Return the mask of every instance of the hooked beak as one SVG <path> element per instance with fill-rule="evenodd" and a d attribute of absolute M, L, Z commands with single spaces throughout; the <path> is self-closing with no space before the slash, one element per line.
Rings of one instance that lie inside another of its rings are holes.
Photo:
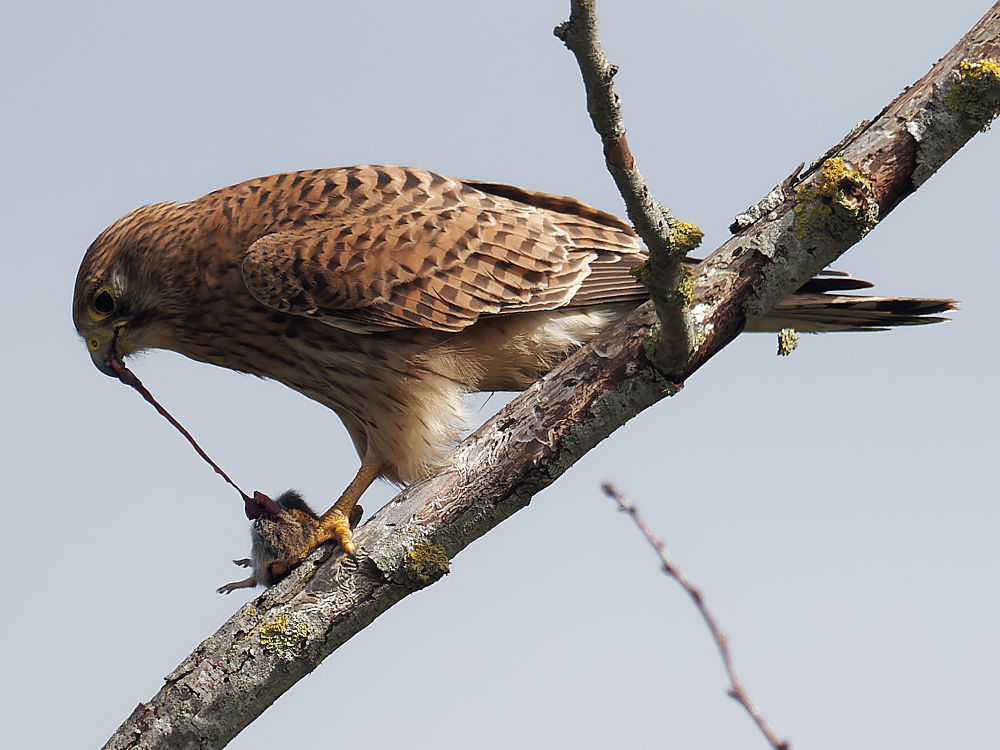
<path fill-rule="evenodd" d="M 90 337 L 87 342 L 92 360 L 97 368 L 106 375 L 118 378 L 123 367 L 121 356 L 118 352 L 116 346 L 119 333 L 121 326 L 116 326 L 110 336 L 105 340 L 97 336 Z"/>

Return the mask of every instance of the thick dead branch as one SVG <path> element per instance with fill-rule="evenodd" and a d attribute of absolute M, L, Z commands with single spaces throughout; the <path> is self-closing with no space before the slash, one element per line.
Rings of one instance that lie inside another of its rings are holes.
<path fill-rule="evenodd" d="M 655 365 L 669 377 L 676 373 L 689 357 L 694 345 L 694 332 L 687 311 L 691 298 L 691 273 L 682 261 L 700 244 L 703 233 L 694 224 L 678 221 L 664 205 L 655 201 L 628 146 L 622 117 L 620 100 L 614 89 L 613 79 L 619 70 L 605 56 L 597 30 L 596 0 L 571 0 L 570 19 L 556 27 L 554 33 L 574 55 L 580 69 L 587 96 L 587 107 L 595 129 L 602 139 L 606 165 L 625 203 L 628 217 L 650 252 L 650 258 L 639 277 L 648 288 L 660 319 L 662 332 L 657 338 L 658 344 L 651 353 Z"/>
<path fill-rule="evenodd" d="M 459 551 L 520 508 L 596 444 L 637 413 L 678 388 L 662 378 L 646 359 L 647 334 L 658 321 L 648 303 L 572 357 L 500 412 L 453 452 L 446 467 L 437 475 L 405 490 L 358 530 L 359 560 L 323 559 L 329 552 L 318 551 L 288 577 L 239 611 L 167 677 L 165 686 L 147 703 L 141 703 L 110 740 L 108 748 L 220 748 L 325 657 L 404 596 L 438 579 Z M 865 127 L 805 173 L 802 185 L 765 219 L 757 221 L 702 262 L 695 273 L 693 303 L 699 346 L 679 372 L 686 378 L 737 335 L 747 321 L 763 313 L 863 236 L 877 218 L 883 218 L 989 121 L 991 96 L 1000 90 L 1000 76 L 987 64 L 963 73 L 961 62 L 1000 58 L 1000 2 L 927 75 L 903 93 Z"/>

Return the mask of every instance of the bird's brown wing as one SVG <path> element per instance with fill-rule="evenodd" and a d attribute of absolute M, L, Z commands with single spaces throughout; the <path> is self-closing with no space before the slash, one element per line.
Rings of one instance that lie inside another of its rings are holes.
<path fill-rule="evenodd" d="M 398 327 L 420 327 L 456 332 L 474 323 L 480 316 L 559 308 L 568 304 L 586 305 L 640 298 L 645 294 L 628 270 L 645 258 L 636 237 L 624 222 L 573 200 L 488 183 L 466 183 L 423 171 L 396 167 L 354 167 L 327 171 L 324 189 L 335 194 L 306 216 L 263 235 L 250 246 L 241 266 L 248 290 L 260 302 L 283 312 L 316 317 L 327 323 L 363 333 Z"/>

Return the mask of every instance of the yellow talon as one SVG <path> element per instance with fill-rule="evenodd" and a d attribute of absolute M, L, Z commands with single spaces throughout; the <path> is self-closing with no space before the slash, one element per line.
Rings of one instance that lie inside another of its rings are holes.
<path fill-rule="evenodd" d="M 336 508 L 332 508 L 320 520 L 316 533 L 316 538 L 313 546 L 317 546 L 323 542 L 331 540 L 337 542 L 346 553 L 352 556 L 356 556 L 356 546 L 353 541 L 353 534 L 351 528 L 351 520 Z"/>

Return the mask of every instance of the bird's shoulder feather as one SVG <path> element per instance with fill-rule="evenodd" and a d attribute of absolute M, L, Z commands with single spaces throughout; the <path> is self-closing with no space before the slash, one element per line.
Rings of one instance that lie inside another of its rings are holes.
<path fill-rule="evenodd" d="M 644 257 L 634 233 L 623 221 L 574 200 L 497 184 L 465 182 L 421 170 L 399 167 L 362 166 L 274 176 L 232 187 L 226 195 L 209 194 L 227 206 L 232 221 L 250 226 L 244 229 L 253 239 L 241 263 L 246 287 L 257 300 L 282 312 L 317 317 L 331 324 L 362 332 L 399 327 L 419 327 L 456 332 L 475 322 L 480 316 L 558 308 L 579 297 L 584 305 L 642 296 L 642 290 L 627 271 Z"/>

